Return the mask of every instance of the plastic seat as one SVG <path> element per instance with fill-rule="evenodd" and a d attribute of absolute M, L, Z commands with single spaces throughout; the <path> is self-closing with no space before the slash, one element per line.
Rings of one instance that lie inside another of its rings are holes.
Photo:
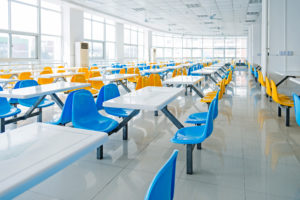
<path fill-rule="evenodd" d="M 0 119 L 1 119 L 13 116 L 18 114 L 22 111 L 18 108 L 14 107 L 10 105 L 6 98 L 2 97 L 0 97 Z M 3 89 L 0 85 L 0 91 L 3 91 Z"/>
<path fill-rule="evenodd" d="M 34 79 L 30 76 L 32 76 L 31 72 L 21 72 L 18 77 L 19 80 L 32 80 Z"/>
<path fill-rule="evenodd" d="M 173 70 L 172 77 L 173 78 L 177 76 L 177 70 L 175 70 L 177 69 Z"/>
<path fill-rule="evenodd" d="M 51 67 L 47 66 L 48 67 L 44 67 L 43 70 L 44 71 L 51 71 L 49 72 L 53 73 L 53 71 Z"/>
<path fill-rule="evenodd" d="M 138 82 L 137 82 L 135 90 L 138 90 L 145 87 L 149 86 L 149 79 L 148 81 L 149 78 L 145 76 L 143 76 L 145 77 L 141 76 L 138 78 Z"/>
<path fill-rule="evenodd" d="M 96 66 L 92 66 L 90 69 L 91 70 L 93 70 L 98 69 L 96 70 L 100 69 Z"/>
<path fill-rule="evenodd" d="M 24 99 L 18 99 L 19 104 L 26 107 L 32 107 L 36 102 L 39 98 L 40 97 L 32 97 L 34 98 Z M 20 81 L 19 89 L 20 88 L 30 87 L 32 86 L 36 86 L 39 84 L 34 80 L 22 80 L 24 81 Z M 55 103 L 54 102 L 47 99 L 43 99 L 39 105 L 38 104 L 37 108 L 42 108 L 51 106 Z"/>
<path fill-rule="evenodd" d="M 89 91 L 82 89 L 74 91 L 73 91 L 70 93 L 68 95 L 63 108 L 62 111 L 60 118 L 56 121 L 55 122 L 51 122 L 51 124 L 58 125 L 64 125 L 68 123 L 72 122 L 72 113 L 73 99 L 74 95 L 76 92 L 80 92 L 84 93 L 85 92 L 89 93 Z"/>
<path fill-rule="evenodd" d="M 53 83 L 54 79 L 55 78 L 38 78 L 38 84 L 41 85 L 45 84 L 49 84 Z M 47 74 L 52 74 L 52 72 L 48 70 L 45 70 L 41 72 L 40 75 Z"/>
<path fill-rule="evenodd" d="M 168 160 L 165 164 L 158 172 L 152 182 L 149 188 L 145 197 L 145 200 L 172 200 L 174 196 L 175 183 L 176 163 L 178 152 L 178 150 L 174 150 L 172 154 Z"/>
<path fill-rule="evenodd" d="M 92 88 L 97 89 L 95 90 L 99 90 L 103 87 L 104 83 L 101 81 L 95 81 L 89 80 L 88 83 L 90 83 Z M 98 71 L 90 71 L 89 74 L 89 78 L 97 77 L 101 76 L 101 73 Z"/>
<path fill-rule="evenodd" d="M 159 74 L 151 74 L 148 80 L 148 86 L 151 86 L 162 87 L 162 82 L 160 77 Z"/>
<path fill-rule="evenodd" d="M 205 123 L 207 118 L 208 112 L 202 112 L 200 113 L 196 113 L 189 115 L 190 116 L 186 119 L 185 123 L 198 124 L 196 125 L 203 124 Z M 219 90 L 215 99 L 216 99 L 213 115 L 213 120 L 215 120 L 217 118 L 218 114 L 218 104 L 219 100 L 218 98 L 220 90 Z"/>
<path fill-rule="evenodd" d="M 300 126 L 300 97 L 298 95 L 294 94 L 293 95 L 294 105 L 295 113 L 296 121 L 299 126 Z"/>
<path fill-rule="evenodd" d="M 205 125 L 199 126 L 195 126 L 182 128 L 177 131 L 174 136 L 171 140 L 171 142 L 181 144 L 199 144 L 203 142 L 204 140 L 210 136 L 213 130 L 213 113 L 216 100 L 214 98 L 214 100 L 210 106 L 209 109 L 205 123 Z"/>
<path fill-rule="evenodd" d="M 89 75 L 89 71 L 87 67 L 81 67 L 83 68 L 79 68 L 78 71 L 80 73 L 84 73 L 85 79 L 88 79 Z"/>
<path fill-rule="evenodd" d="M 64 68 L 64 66 L 58 66 L 57 74 L 58 73 L 65 73 L 66 71 Z"/>
<path fill-rule="evenodd" d="M 12 104 L 18 104 L 18 102 L 19 104 L 18 99 L 14 98 L 10 98 L 9 103 Z M 18 89 L 20 86 L 21 81 L 18 81 L 14 86 L 13 90 L 14 89 Z"/>
<path fill-rule="evenodd" d="M 119 74 L 125 74 L 126 73 L 126 69 L 124 68 L 122 68 L 119 72 Z"/>
<path fill-rule="evenodd" d="M 85 76 L 86 75 L 80 74 L 78 75 L 73 75 L 71 79 L 71 82 L 80 83 L 87 83 Z M 99 91 L 90 87 L 84 87 L 86 88 L 82 88 L 88 90 L 93 94 L 97 94 L 98 92 Z M 68 92 L 70 92 L 75 90 L 72 90 Z M 78 90 L 77 88 L 76 90 Z"/>
<path fill-rule="evenodd" d="M 90 130 L 100 131 L 108 133 L 113 130 L 118 126 L 118 122 L 110 118 L 102 116 L 103 115 L 99 114 L 95 103 L 92 94 L 89 92 L 85 92 L 77 91 L 73 96 L 72 117 L 72 123 L 75 128 L 78 128 Z"/>

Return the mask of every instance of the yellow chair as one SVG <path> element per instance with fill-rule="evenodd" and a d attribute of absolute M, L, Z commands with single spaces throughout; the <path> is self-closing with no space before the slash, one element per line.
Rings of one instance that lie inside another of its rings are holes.
<path fill-rule="evenodd" d="M 85 75 L 81 74 L 79 75 L 73 75 L 71 79 L 71 82 L 78 83 L 87 83 L 87 81 L 85 77 Z M 89 91 L 93 94 L 97 94 L 98 92 L 99 91 L 90 87 L 84 87 L 86 88 L 82 88 L 87 90 Z M 71 91 L 67 91 L 70 92 L 75 90 L 69 90 Z"/>
<path fill-rule="evenodd" d="M 31 72 L 21 72 L 18 77 L 19 80 L 32 80 L 34 79 L 30 76 L 32 76 Z"/>
<path fill-rule="evenodd" d="M 273 101 L 277 103 L 278 105 L 278 116 L 281 116 L 281 107 L 286 108 L 286 126 L 289 126 L 290 116 L 290 108 L 294 106 L 294 101 L 287 96 L 283 94 L 278 94 L 276 85 L 274 81 L 272 80 L 270 81 L 271 83 L 272 97 Z"/>
<path fill-rule="evenodd" d="M 173 78 L 177 76 L 177 70 L 175 70 L 177 69 L 173 70 L 172 77 Z"/>
<path fill-rule="evenodd" d="M 126 69 L 124 68 L 122 68 L 119 73 L 120 74 L 125 74 L 126 73 Z"/>
<path fill-rule="evenodd" d="M 47 66 L 45 67 L 44 67 L 43 71 L 51 71 L 49 72 L 53 73 L 53 71 L 51 67 Z"/>
<path fill-rule="evenodd" d="M 5 79 L 10 79 L 11 77 L 11 75 L 9 74 L 7 75 L 1 75 L 0 78 Z M 4 72 L 4 70 L 0 70 L 0 72 Z M 7 70 L 10 72 L 12 70 Z"/>
<path fill-rule="evenodd" d="M 140 73 L 138 68 L 128 68 L 127 70 L 127 74 L 138 74 L 140 77 Z M 138 75 L 137 77 L 128 78 L 127 80 L 130 82 L 137 83 L 138 79 Z"/>
<path fill-rule="evenodd" d="M 265 78 L 266 82 L 265 80 L 266 90 L 266 92 L 267 96 L 272 97 L 271 85 L 269 80 L 267 76 Z"/>
<path fill-rule="evenodd" d="M 87 82 L 91 83 L 91 87 L 97 90 L 100 90 L 104 84 L 102 81 L 90 81 L 90 80 Z M 89 78 L 97 77 L 101 76 L 100 72 L 98 71 L 90 71 L 89 74 Z"/>
<path fill-rule="evenodd" d="M 58 73 L 65 73 L 66 71 L 64 68 L 64 66 L 58 66 L 57 74 Z"/>
<path fill-rule="evenodd" d="M 135 90 L 138 90 L 145 87 L 149 86 L 149 82 L 148 77 L 144 76 L 145 77 L 141 76 L 138 78 L 138 79 Z"/>
<path fill-rule="evenodd" d="M 186 68 L 183 68 L 182 71 L 182 75 L 187 76 L 187 72 Z"/>
<path fill-rule="evenodd" d="M 89 69 L 91 70 L 95 70 L 98 69 L 96 70 L 100 69 L 96 66 L 93 66 Z"/>
<path fill-rule="evenodd" d="M 178 69 L 177 71 L 177 75 L 175 76 L 181 76 L 182 74 L 182 73 L 181 69 Z"/>
<path fill-rule="evenodd" d="M 206 94 L 200 101 L 200 102 L 207 103 L 208 105 L 212 102 L 216 95 L 218 91 L 213 91 L 211 92 Z M 225 92 L 225 81 L 226 81 L 224 78 L 220 86 L 219 100 L 222 99 L 223 95 Z"/>
<path fill-rule="evenodd" d="M 259 76 L 258 80 L 261 86 L 266 87 L 266 82 L 264 80 L 262 72 L 259 70 L 258 71 L 258 76 Z"/>
<path fill-rule="evenodd" d="M 38 84 L 41 85 L 45 84 L 49 84 L 53 83 L 54 79 L 55 78 L 38 78 Z M 40 75 L 47 74 L 51 74 L 53 73 L 49 70 L 45 70 L 41 72 Z"/>
<path fill-rule="evenodd" d="M 83 68 L 79 68 L 78 71 L 80 73 L 84 73 L 85 79 L 88 79 L 89 75 L 89 71 L 87 67 L 81 67 Z"/>
<path fill-rule="evenodd" d="M 163 87 L 162 86 L 162 82 L 160 77 L 159 74 L 151 74 L 149 77 L 148 82 L 149 86 Z"/>

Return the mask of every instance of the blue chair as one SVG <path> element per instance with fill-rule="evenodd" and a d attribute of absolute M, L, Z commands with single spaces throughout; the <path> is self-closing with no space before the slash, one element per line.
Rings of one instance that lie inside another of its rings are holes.
<path fill-rule="evenodd" d="M 89 92 L 89 91 L 82 89 L 80 90 L 76 90 L 69 93 L 66 100 L 63 108 L 62 111 L 60 118 L 55 122 L 51 122 L 51 124 L 58 125 L 64 125 L 68 123 L 72 122 L 72 111 L 73 101 L 73 97 L 76 92 Z"/>
<path fill-rule="evenodd" d="M 39 104 L 36 108 L 40 109 L 39 110 L 38 122 L 41 122 L 42 120 L 42 108 L 48 107 L 54 105 L 54 102 L 44 98 Z M 32 97 L 34 98 L 22 99 L 18 99 L 19 104 L 26 107 L 32 107 L 36 104 L 40 97 Z M 20 82 L 19 88 L 31 87 L 32 86 L 38 86 L 38 85 L 37 81 L 33 80 L 24 80 Z"/>
<path fill-rule="evenodd" d="M 0 97 L 0 129 L 1 129 L 0 131 L 2 134 L 5 130 L 5 118 L 9 117 L 14 116 L 20 113 L 22 111 L 19 108 L 11 106 L 5 97 Z M 4 88 L 0 87 L 0 91 L 3 91 L 3 89 Z"/>
<path fill-rule="evenodd" d="M 185 123 L 188 123 L 200 125 L 205 123 L 207 118 L 208 112 L 203 112 L 199 113 L 196 113 L 192 114 L 186 119 Z M 219 94 L 220 90 L 219 89 L 215 98 L 216 99 L 214 109 L 213 116 L 213 120 L 215 120 L 217 118 L 218 114 L 218 110 Z"/>
<path fill-rule="evenodd" d="M 120 95 L 117 85 L 113 84 L 109 84 L 104 86 L 103 86 L 100 91 L 96 101 L 97 108 L 99 111 L 99 108 L 105 110 L 105 112 L 111 115 L 124 118 L 129 117 L 134 111 L 135 110 L 122 108 L 117 108 L 103 107 L 103 102 L 115 98 L 119 97 Z M 128 124 L 126 123 L 123 128 L 123 140 L 127 140 L 128 138 Z M 136 116 L 139 112 L 140 111 L 136 112 L 130 117 Z"/>
<path fill-rule="evenodd" d="M 192 155 L 194 147 L 194 145 L 197 145 L 197 149 L 201 149 L 201 143 L 210 136 L 213 130 L 213 113 L 216 100 L 215 98 L 210 105 L 206 120 L 205 125 L 199 126 L 187 127 L 179 129 L 171 140 L 171 142 L 179 144 L 184 144 L 186 145 L 187 165 L 186 170 L 187 168 L 187 174 L 192 174 L 193 172 L 193 160 Z"/>
<path fill-rule="evenodd" d="M 74 93 L 73 97 L 72 116 L 72 123 L 75 128 L 87 129 L 88 130 L 100 131 L 108 133 L 115 129 L 118 125 L 118 122 L 110 118 L 103 116 L 99 114 L 95 103 L 92 94 L 89 92 L 84 91 L 79 91 L 75 93 Z"/>
<path fill-rule="evenodd" d="M 293 94 L 294 105 L 295 113 L 296 121 L 299 126 L 300 126 L 300 98 L 297 94 Z"/>
<path fill-rule="evenodd" d="M 170 158 L 169 159 L 156 175 L 151 184 L 145 197 L 145 200 L 172 200 L 174 196 L 175 182 L 176 162 L 177 157 L 178 153 L 178 150 L 174 150 L 174 151 Z"/>
<path fill-rule="evenodd" d="M 11 98 L 9 101 L 9 103 L 15 105 L 19 103 L 18 101 L 19 100 L 15 98 Z M 14 89 L 18 89 L 20 86 L 21 81 L 18 81 L 14 86 L 13 90 Z"/>

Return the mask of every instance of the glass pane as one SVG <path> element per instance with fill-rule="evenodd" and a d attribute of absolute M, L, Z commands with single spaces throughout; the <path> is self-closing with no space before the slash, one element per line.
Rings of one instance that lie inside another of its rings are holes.
<path fill-rule="evenodd" d="M 192 45 L 194 49 L 195 48 L 202 48 L 202 39 L 198 38 L 194 38 L 193 41 Z"/>
<path fill-rule="evenodd" d="M 162 47 L 164 47 L 164 37 L 160 36 L 157 36 L 157 46 Z"/>
<path fill-rule="evenodd" d="M 92 19 L 99 22 L 104 22 L 104 18 L 96 15 L 92 15 Z"/>
<path fill-rule="evenodd" d="M 110 60 L 115 59 L 115 44 L 113 43 L 106 43 L 106 58 Z"/>
<path fill-rule="evenodd" d="M 60 4 L 46 1 L 41 1 L 41 7 L 50 9 L 58 11 L 62 10 L 61 9 L 61 8 Z"/>
<path fill-rule="evenodd" d="M 144 58 L 144 46 L 138 46 L 138 56 L 139 60 L 143 60 Z"/>
<path fill-rule="evenodd" d="M 164 57 L 168 58 L 172 58 L 173 56 L 173 49 L 171 48 L 165 48 L 164 55 Z"/>
<path fill-rule="evenodd" d="M 226 38 L 225 41 L 225 47 L 228 48 L 235 48 L 236 46 L 236 42 L 235 38 Z"/>
<path fill-rule="evenodd" d="M 203 49 L 203 58 L 205 59 L 214 57 L 213 56 L 213 49 Z"/>
<path fill-rule="evenodd" d="M 137 31 L 131 31 L 131 44 L 137 44 Z"/>
<path fill-rule="evenodd" d="M 99 22 L 93 21 L 92 24 L 92 39 L 95 40 L 104 40 L 104 24 Z"/>
<path fill-rule="evenodd" d="M 164 57 L 163 52 L 163 48 L 157 48 L 156 51 L 156 57 Z"/>
<path fill-rule="evenodd" d="M 126 45 L 124 47 L 124 57 L 129 58 L 130 56 L 130 46 Z"/>
<path fill-rule="evenodd" d="M 183 57 L 187 57 L 185 58 L 189 57 L 193 57 L 191 55 L 191 49 L 183 49 Z"/>
<path fill-rule="evenodd" d="M 8 34 L 2 33 L 0 33 L 0 58 L 8 58 L 9 54 L 9 38 Z"/>
<path fill-rule="evenodd" d="M 138 43 L 139 45 L 143 45 L 144 43 L 144 33 L 143 32 L 139 32 L 138 35 Z"/>
<path fill-rule="evenodd" d="M 224 49 L 214 49 L 214 57 L 217 58 L 224 57 Z"/>
<path fill-rule="evenodd" d="M 32 6 L 25 5 L 13 2 L 11 4 L 11 16 L 12 29 L 18 31 L 28 32 L 32 32 L 36 33 L 37 31 L 37 8 Z"/>
<path fill-rule="evenodd" d="M 37 5 L 37 0 L 19 0 L 17 1 L 21 2 L 33 5 Z"/>
<path fill-rule="evenodd" d="M 131 46 L 131 58 L 136 58 L 138 57 L 137 53 L 138 55 L 138 51 L 137 46 Z"/>
<path fill-rule="evenodd" d="M 90 20 L 86 20 L 85 18 L 84 23 L 84 38 L 87 39 L 92 39 L 91 36 L 91 21 Z"/>
<path fill-rule="evenodd" d="M 130 44 L 130 30 L 128 29 L 124 29 L 124 43 L 129 44 Z"/>
<path fill-rule="evenodd" d="M 174 51 L 174 57 L 177 58 L 182 58 L 182 49 L 180 48 L 175 48 Z"/>
<path fill-rule="evenodd" d="M 92 57 L 98 57 L 103 58 L 103 43 L 101 43 L 93 42 L 92 47 Z"/>
<path fill-rule="evenodd" d="M 36 58 L 36 51 L 35 46 L 36 48 L 35 37 L 33 36 L 16 35 L 12 35 L 12 57 L 15 58 Z"/>
<path fill-rule="evenodd" d="M 115 40 L 115 27 L 111 25 L 106 25 L 106 41 L 110 41 L 114 42 Z"/>
<path fill-rule="evenodd" d="M 175 37 L 174 40 L 174 47 L 178 47 L 181 48 L 182 46 L 182 38 L 178 37 Z"/>
<path fill-rule="evenodd" d="M 84 18 L 91 19 L 91 14 L 85 12 L 84 14 Z"/>
<path fill-rule="evenodd" d="M 192 39 L 183 39 L 183 47 L 191 48 L 192 46 Z"/>
<path fill-rule="evenodd" d="M 215 38 L 214 41 L 214 48 L 224 48 L 224 38 Z"/>
<path fill-rule="evenodd" d="M 173 38 L 171 37 L 165 37 L 165 47 L 173 47 Z"/>
<path fill-rule="evenodd" d="M 8 29 L 8 1 L 6 0 L 0 0 L 0 20 L 1 18 L 0 23 L 0 29 Z"/>
<path fill-rule="evenodd" d="M 115 25 L 115 21 L 108 19 L 106 19 L 105 22 L 107 24 Z"/>
<path fill-rule="evenodd" d="M 203 48 L 213 48 L 213 39 L 211 38 L 203 38 Z"/>
<path fill-rule="evenodd" d="M 60 60 L 61 60 L 61 40 L 59 37 L 43 36 L 41 38 L 41 58 L 43 59 Z"/>
<path fill-rule="evenodd" d="M 193 57 L 196 58 L 201 58 L 202 56 L 202 50 L 200 49 L 193 49 L 192 54 Z"/>
<path fill-rule="evenodd" d="M 236 49 L 236 57 L 239 58 L 247 58 L 247 49 Z"/>
<path fill-rule="evenodd" d="M 235 57 L 235 49 L 225 49 L 225 57 Z"/>
<path fill-rule="evenodd" d="M 237 38 L 237 43 L 236 47 L 239 48 L 247 48 L 247 38 Z"/>
<path fill-rule="evenodd" d="M 56 12 L 46 10 L 42 9 L 41 12 L 41 30 L 43 34 L 56 35 L 61 35 L 61 14 Z"/>

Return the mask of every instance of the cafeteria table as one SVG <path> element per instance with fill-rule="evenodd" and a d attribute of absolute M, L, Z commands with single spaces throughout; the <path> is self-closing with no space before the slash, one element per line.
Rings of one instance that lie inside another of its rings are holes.
<path fill-rule="evenodd" d="M 53 125 L 42 123 L 32 123 L 4 133 L 0 135 L 0 188 L 0 199 L 5 200 L 12 199 L 40 183 L 71 164 L 93 150 L 97 149 L 97 157 L 99 160 L 99 147 L 108 141 L 108 137 L 107 133 Z"/>
<path fill-rule="evenodd" d="M 276 85 L 276 87 L 277 87 L 283 83 L 285 81 L 290 78 L 295 78 L 300 77 L 300 72 L 282 72 L 278 71 L 274 73 L 280 76 L 285 77 L 279 81 Z"/>
<path fill-rule="evenodd" d="M 217 84 L 217 81 L 211 76 L 217 72 L 217 71 L 216 69 L 212 69 L 212 70 L 205 68 L 201 68 L 203 69 L 196 70 L 192 72 L 192 74 L 203 75 L 201 76 L 209 77 L 213 82 Z"/>

